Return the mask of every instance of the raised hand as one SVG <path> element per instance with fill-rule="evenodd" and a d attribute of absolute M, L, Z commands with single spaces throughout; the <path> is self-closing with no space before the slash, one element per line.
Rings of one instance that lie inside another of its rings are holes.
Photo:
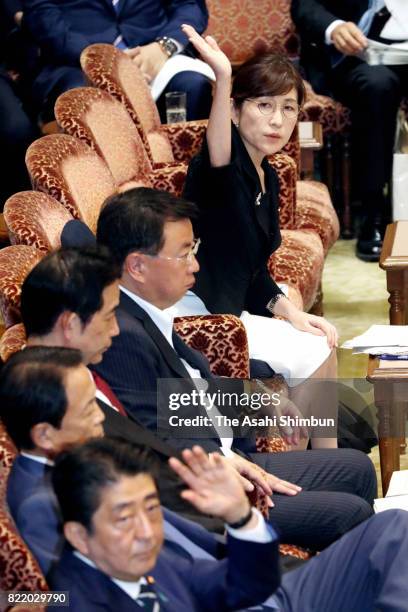
<path fill-rule="evenodd" d="M 217 80 L 223 77 L 231 78 L 232 71 L 230 62 L 228 58 L 219 47 L 213 36 L 207 36 L 204 38 L 198 34 L 192 26 L 183 24 L 182 29 L 190 41 L 206 63 L 208 63 L 215 73 Z"/>
<path fill-rule="evenodd" d="M 195 445 L 191 450 L 187 449 L 182 452 L 184 464 L 176 458 L 170 458 L 169 463 L 171 467 L 190 488 L 181 493 L 181 496 L 195 506 L 199 511 L 219 517 L 228 523 L 233 523 L 238 521 L 248 513 L 250 505 L 241 482 L 239 476 L 229 464 L 225 458 L 217 454 L 207 455 L 201 447 Z"/>

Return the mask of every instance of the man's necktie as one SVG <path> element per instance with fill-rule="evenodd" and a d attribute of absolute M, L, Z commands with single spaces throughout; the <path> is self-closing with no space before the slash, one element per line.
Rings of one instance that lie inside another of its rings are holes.
<path fill-rule="evenodd" d="M 142 607 L 145 612 L 160 612 L 160 602 L 157 594 L 153 586 L 154 579 L 149 576 L 146 578 L 147 582 L 141 586 L 140 593 L 136 600 L 137 603 Z"/>
<path fill-rule="evenodd" d="M 96 386 L 99 391 L 105 395 L 112 405 L 119 413 L 126 417 L 128 416 L 123 406 L 115 394 L 106 382 L 96 372 L 92 371 L 92 375 Z"/>
<path fill-rule="evenodd" d="M 127 45 L 125 43 L 121 34 L 119 34 L 113 43 L 114 46 L 120 49 L 127 49 Z M 117 15 L 119 11 L 119 6 L 120 0 L 112 0 L 112 5 Z"/>

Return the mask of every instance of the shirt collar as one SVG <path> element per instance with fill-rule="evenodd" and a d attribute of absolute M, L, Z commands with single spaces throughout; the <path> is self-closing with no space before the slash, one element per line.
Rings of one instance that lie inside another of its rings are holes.
<path fill-rule="evenodd" d="M 140 593 L 141 586 L 147 583 L 146 578 L 142 577 L 137 581 L 125 581 L 114 578 L 110 576 L 109 577 L 115 584 L 129 595 L 133 599 L 137 599 Z M 78 551 L 74 549 L 73 554 L 82 561 L 89 566 L 95 569 L 99 570 L 95 564 L 87 557 L 83 555 Z"/>
<path fill-rule="evenodd" d="M 170 344 L 173 346 L 172 335 L 173 331 L 174 315 L 171 307 L 164 310 L 158 308 L 122 286 L 120 286 L 120 290 L 141 307 L 150 317 Z"/>
<path fill-rule="evenodd" d="M 20 455 L 25 457 L 38 463 L 40 463 L 46 465 L 53 466 L 54 462 L 46 457 L 29 453 L 21 450 Z"/>

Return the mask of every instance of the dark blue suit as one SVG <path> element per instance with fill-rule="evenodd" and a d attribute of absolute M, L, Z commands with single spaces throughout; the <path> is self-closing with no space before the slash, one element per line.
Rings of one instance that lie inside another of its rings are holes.
<path fill-rule="evenodd" d="M 164 35 L 186 45 L 188 41 L 179 27 L 184 23 L 192 24 L 200 33 L 206 28 L 208 15 L 202 4 L 192 0 L 119 0 L 115 10 L 111 0 L 25 0 L 25 23 L 41 51 L 41 69 L 34 83 L 34 93 L 38 102 L 43 104 L 52 93 L 53 100 L 61 93 L 69 88 L 81 85 L 84 81 L 79 65 L 80 54 L 89 45 L 95 43 L 113 43 L 120 34 L 123 38 L 124 43 L 131 48 L 153 42 Z"/>
<path fill-rule="evenodd" d="M 279 478 L 301 485 L 304 491 L 295 496 L 274 494 L 275 507 L 270 512 L 270 520 L 281 532 L 282 541 L 317 549 L 323 548 L 372 514 L 371 506 L 376 490 L 376 478 L 372 462 L 361 452 L 348 449 L 309 451 L 295 451 L 288 453 L 253 453 L 248 446 L 248 440 L 234 440 L 234 448 L 247 454 L 248 458 Z M 111 348 L 104 354 L 103 361 L 94 368 L 109 384 L 129 413 L 146 426 L 156 432 L 157 414 L 157 380 L 162 379 L 191 379 L 180 357 L 200 371 L 203 378 L 212 379 L 208 363 L 202 354 L 189 348 L 177 335 L 173 333 L 174 350 L 146 312 L 128 296 L 122 293 L 117 314 L 120 334 L 113 339 Z M 167 441 L 180 449 L 200 442 L 207 452 L 219 451 L 220 438 L 180 439 L 173 437 Z"/>
<path fill-rule="evenodd" d="M 198 560 L 190 562 L 180 559 L 175 564 L 172 555 L 163 550 L 152 573 L 155 580 L 154 588 L 160 600 L 160 609 L 164 612 L 183 612 L 206 611 L 210 612 L 241 609 L 264 601 L 277 588 L 280 579 L 278 565 L 279 552 L 276 538 L 266 544 L 259 544 L 228 537 L 228 558 L 218 562 Z M 121 589 L 105 574 L 89 566 L 67 550 L 58 565 L 47 578 L 52 589 L 70 591 L 70 609 L 77 611 L 96 612 L 97 610 L 129 612 L 143 609 Z"/>

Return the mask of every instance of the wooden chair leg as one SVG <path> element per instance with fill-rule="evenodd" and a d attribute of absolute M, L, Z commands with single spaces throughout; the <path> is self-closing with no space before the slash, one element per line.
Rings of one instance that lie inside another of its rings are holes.
<path fill-rule="evenodd" d="M 328 136 L 325 138 L 324 153 L 324 166 L 325 180 L 331 196 L 333 200 L 335 196 L 334 169 L 333 141 L 332 136 Z"/>

